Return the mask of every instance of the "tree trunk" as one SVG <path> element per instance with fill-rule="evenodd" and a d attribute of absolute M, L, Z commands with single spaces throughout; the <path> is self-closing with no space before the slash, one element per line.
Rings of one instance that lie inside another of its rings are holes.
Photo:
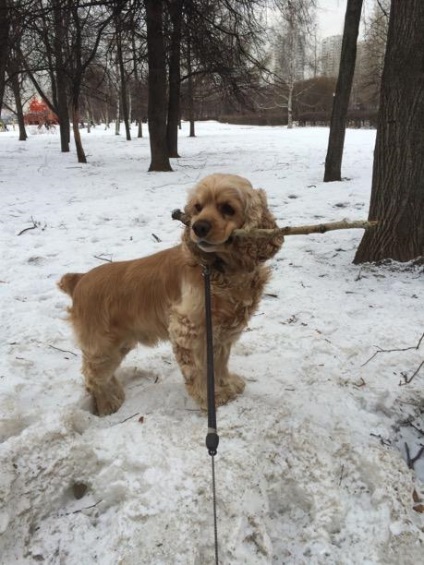
<path fill-rule="evenodd" d="M 109 101 L 107 98 L 106 102 L 105 113 L 105 130 L 109 129 L 110 127 L 110 118 L 109 105 Z"/>
<path fill-rule="evenodd" d="M 17 118 L 19 130 L 19 141 L 24 141 L 27 139 L 27 135 L 25 126 L 23 108 L 18 73 L 13 73 L 11 80 L 11 84 L 14 97 L 15 101 L 16 111 Z"/>
<path fill-rule="evenodd" d="M 188 115 L 189 119 L 190 127 L 189 137 L 195 137 L 195 131 L 194 108 L 194 92 L 192 71 L 191 60 L 190 39 L 188 39 L 187 44 L 187 59 L 188 81 Z"/>
<path fill-rule="evenodd" d="M 53 42 L 56 66 L 55 72 L 56 84 L 56 95 L 57 99 L 55 101 L 56 111 L 59 123 L 61 146 L 61 152 L 70 152 L 70 119 L 68 105 L 68 99 L 67 78 L 65 72 L 63 56 L 63 43 L 65 36 L 62 7 L 59 2 L 54 2 L 54 20 L 55 34 Z"/>
<path fill-rule="evenodd" d="M 181 44 L 182 10 L 183 0 L 174 0 L 169 4 L 169 9 L 172 26 L 169 67 L 169 93 L 168 110 L 167 133 L 167 140 L 169 157 L 178 158 L 178 127 L 180 119 L 180 83 L 181 79 L 180 72 Z"/>
<path fill-rule="evenodd" d="M 151 160 L 149 171 L 172 171 L 169 160 L 166 133 L 167 94 L 165 50 L 162 19 L 163 15 L 163 0 L 144 0 L 146 11 L 147 43 L 149 76 L 148 87 L 148 124 L 150 140 Z"/>
<path fill-rule="evenodd" d="M 117 54 L 119 68 L 120 84 L 121 105 L 122 113 L 123 120 L 126 133 L 126 138 L 129 142 L 131 139 L 129 113 L 127 89 L 127 82 L 123 57 L 122 46 L 122 37 L 120 16 L 117 16 L 116 21 L 116 32 Z"/>
<path fill-rule="evenodd" d="M 289 91 L 287 104 L 288 118 L 288 126 L 287 124 L 288 129 L 292 129 L 293 127 L 293 98 L 294 82 L 289 83 Z"/>
<path fill-rule="evenodd" d="M 70 152 L 70 121 L 66 91 L 66 89 L 61 93 L 59 93 L 59 87 L 58 89 L 58 104 L 58 109 L 57 114 L 59 122 L 60 135 L 61 145 L 61 152 Z"/>
<path fill-rule="evenodd" d="M 79 111 L 78 104 L 74 102 L 72 108 L 72 118 L 74 139 L 76 147 L 77 155 L 79 163 L 87 163 L 86 156 L 82 144 L 79 125 Z"/>
<path fill-rule="evenodd" d="M 2 108 L 5 85 L 5 78 L 10 46 L 9 43 L 10 23 L 8 3 L 8 0 L 0 0 L 0 113 Z"/>
<path fill-rule="evenodd" d="M 120 135 L 120 131 L 121 111 L 120 106 L 121 98 L 121 94 L 119 89 L 117 92 L 116 110 L 115 129 L 115 135 Z"/>
<path fill-rule="evenodd" d="M 341 181 L 341 168 L 344 144 L 347 114 L 355 67 L 357 46 L 357 40 L 360 22 L 363 0 L 348 0 L 347 4 L 344 27 L 339 73 L 334 96 L 327 153 L 325 164 L 324 182 Z"/>
<path fill-rule="evenodd" d="M 408 261 L 424 255 L 424 74 L 423 70 L 424 52 L 423 30 L 424 26 L 424 2 L 420 0 L 392 0 L 386 52 L 381 86 L 380 103 L 375 151 L 369 219 L 379 221 L 377 228 L 365 233 L 354 259 L 355 263 L 377 261 L 389 258 L 399 261 Z"/>
<path fill-rule="evenodd" d="M 135 35 L 133 32 L 131 37 L 132 47 L 133 65 L 134 77 L 134 81 L 137 88 L 139 85 L 138 64 L 137 59 L 137 51 L 135 39 Z M 142 138 L 143 136 L 142 124 L 143 114 L 140 103 L 138 103 L 136 113 L 136 119 L 138 126 L 137 138 Z"/>

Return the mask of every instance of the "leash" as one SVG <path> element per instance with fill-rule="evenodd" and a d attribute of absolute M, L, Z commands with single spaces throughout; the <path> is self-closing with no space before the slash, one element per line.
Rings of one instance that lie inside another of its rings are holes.
<path fill-rule="evenodd" d="M 219 442 L 219 437 L 217 433 L 215 395 L 214 370 L 213 341 L 212 319 L 211 306 L 210 267 L 206 264 L 203 269 L 205 299 L 206 346 L 207 374 L 207 394 L 208 416 L 208 432 L 206 438 L 206 446 L 211 457 L 212 467 L 213 514 L 214 520 L 215 559 L 216 565 L 218 565 L 218 542 L 217 519 L 216 497 L 215 474 L 215 469 L 214 458 L 217 453 L 217 449 Z"/>

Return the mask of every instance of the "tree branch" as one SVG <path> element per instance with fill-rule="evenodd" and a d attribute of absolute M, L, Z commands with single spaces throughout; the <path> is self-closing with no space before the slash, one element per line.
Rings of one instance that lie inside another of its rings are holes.
<path fill-rule="evenodd" d="M 289 226 L 272 229 L 251 229 L 253 230 L 235 229 L 232 235 L 235 237 L 246 237 L 259 238 L 274 237 L 277 235 L 305 235 L 315 233 L 323 233 L 330 231 L 348 229 L 370 229 L 377 225 L 377 221 L 358 221 L 350 222 L 345 220 L 336 222 L 310 225 L 297 226 L 293 227 Z M 190 217 L 179 209 L 172 211 L 172 219 L 179 220 L 186 226 L 190 226 Z"/>
<path fill-rule="evenodd" d="M 413 350 L 417 350 L 419 349 L 421 344 L 424 339 L 424 333 L 423 333 L 415 346 L 411 346 L 404 348 L 388 349 L 390 350 L 383 349 L 378 346 L 378 351 L 377 351 L 364 363 L 363 363 L 362 367 L 368 364 L 374 357 L 380 353 L 402 352 L 404 351 Z"/>

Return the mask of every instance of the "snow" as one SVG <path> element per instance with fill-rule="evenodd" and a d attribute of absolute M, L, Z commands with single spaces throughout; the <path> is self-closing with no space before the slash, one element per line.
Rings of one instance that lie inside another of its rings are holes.
<path fill-rule="evenodd" d="M 149 254 L 178 243 L 182 227 L 169 216 L 174 208 L 183 207 L 187 191 L 200 178 L 212 172 L 239 173 L 267 191 L 269 203 L 281 226 L 367 218 L 375 131 L 348 130 L 341 183 L 322 183 L 328 129 L 322 128 L 243 127 L 206 122 L 197 124 L 197 138 L 189 138 L 187 123 L 180 132 L 180 159 L 172 161 L 173 173 L 149 173 L 149 138 L 128 141 L 101 127 L 82 133 L 89 164 L 78 165 L 74 151 L 61 155 L 58 132 L 33 132 L 25 143 L 17 141 L 17 132 L 0 133 L 1 250 L 0 421 L 0 562 L 4 564 L 127 565 L 204 565 L 214 562 L 211 480 L 211 460 L 204 445 L 208 420 L 187 395 L 169 344 L 134 350 L 119 370 L 128 397 L 118 413 L 102 419 L 92 415 L 80 372 L 80 355 L 65 317 L 69 299 L 57 290 L 56 282 L 65 271 L 85 271 L 107 260 L 129 259 Z M 258 565 L 415 564 L 423 561 L 424 519 L 422 512 L 424 461 L 418 459 L 410 470 L 406 462 L 406 444 L 413 459 L 422 444 L 423 369 L 405 385 L 422 361 L 424 345 L 416 347 L 424 330 L 423 267 L 416 264 L 352 265 L 362 233 L 360 229 L 316 235 L 287 237 L 284 247 L 272 263 L 273 277 L 258 312 L 233 352 L 231 366 L 248 381 L 244 395 L 217 411 L 220 445 L 215 459 L 220 563 Z"/>

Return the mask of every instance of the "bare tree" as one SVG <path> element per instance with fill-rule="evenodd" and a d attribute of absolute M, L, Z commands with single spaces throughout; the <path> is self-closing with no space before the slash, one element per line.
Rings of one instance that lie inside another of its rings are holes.
<path fill-rule="evenodd" d="M 28 4 L 26 13 L 22 14 L 23 37 L 19 47 L 24 70 L 37 92 L 59 120 L 61 148 L 61 152 L 69 152 L 70 146 L 69 88 L 70 82 L 67 70 L 67 57 L 65 53 L 70 16 L 65 0 L 53 0 L 47 5 L 41 0 L 32 0 Z"/>
<path fill-rule="evenodd" d="M 172 28 L 171 31 L 169 61 L 169 96 L 168 107 L 167 130 L 167 140 L 169 157 L 179 157 L 178 150 L 178 125 L 180 121 L 180 98 L 181 76 L 181 51 L 182 29 L 184 0 L 170 0 L 168 9 Z"/>
<path fill-rule="evenodd" d="M 117 114 L 117 122 L 119 122 L 121 111 L 124 123 L 126 135 L 126 140 L 131 141 L 128 89 L 128 79 L 125 62 L 125 53 L 127 50 L 125 49 L 126 41 L 124 30 L 128 23 L 128 17 L 130 13 L 127 9 L 125 14 L 125 2 L 119 2 L 115 9 L 115 18 L 114 16 L 115 30 L 116 56 L 120 86 L 118 98 L 119 107 L 120 111 Z"/>
<path fill-rule="evenodd" d="M 287 108 L 288 128 L 293 128 L 293 100 L 295 84 L 305 78 L 305 72 L 307 64 L 309 38 L 313 36 L 312 32 L 315 20 L 315 0 L 278 0 L 276 4 L 279 12 L 279 21 L 275 29 L 277 42 L 275 46 L 276 56 L 276 62 L 273 79 L 277 97 L 283 99 L 283 104 L 276 102 L 276 106 Z"/>
<path fill-rule="evenodd" d="M 390 0 L 374 0 L 374 5 L 370 15 L 365 21 L 364 45 L 360 68 L 357 64 L 354 80 L 354 87 L 361 103 L 372 108 L 378 108 L 380 87 L 385 55 L 387 36 L 390 7 Z"/>
<path fill-rule="evenodd" d="M 88 162 L 84 151 L 79 127 L 80 123 L 80 100 L 85 74 L 95 58 L 104 31 L 114 17 L 114 13 L 108 14 L 101 6 L 89 3 L 85 4 L 83 0 L 67 0 L 70 14 L 70 32 L 68 36 L 68 44 L 69 62 L 68 73 L 70 77 L 70 96 L 73 131 L 77 154 L 78 162 L 83 163 Z"/>
<path fill-rule="evenodd" d="M 22 89 L 22 84 L 23 78 L 20 72 L 21 68 L 19 55 L 16 51 L 12 50 L 9 57 L 7 71 L 11 90 L 12 90 L 15 103 L 15 108 L 14 112 L 17 119 L 19 130 L 19 140 L 24 142 L 27 138 L 27 135 L 25 126 L 23 106 L 21 93 Z"/>
<path fill-rule="evenodd" d="M 164 4 L 163 0 L 144 0 L 146 12 L 147 41 L 149 77 L 148 86 L 148 123 L 150 139 L 151 159 L 149 171 L 172 171 L 169 159 L 166 132 L 167 98 L 167 82 L 165 48 L 163 33 L 163 16 Z"/>
<path fill-rule="evenodd" d="M 61 147 L 62 152 L 69 152 L 70 136 L 70 122 L 68 101 L 69 83 L 69 77 L 67 76 L 63 41 L 67 32 L 67 25 L 69 21 L 69 13 L 61 0 L 53 0 L 53 43 L 54 63 L 50 67 L 50 74 L 52 81 L 53 107 L 59 120 Z M 49 37 L 49 33 L 43 34 L 45 38 Z"/>
<path fill-rule="evenodd" d="M 341 181 L 341 171 L 346 125 L 346 119 L 355 68 L 357 45 L 357 40 L 359 29 L 363 0 L 347 0 L 339 73 L 334 97 L 327 153 L 325 164 L 324 182 Z"/>
<path fill-rule="evenodd" d="M 188 109 L 189 129 L 189 137 L 195 137 L 195 129 L 194 106 L 194 96 L 193 75 L 192 71 L 191 50 L 191 39 L 189 35 L 186 38 L 186 53 L 187 75 L 188 80 L 187 95 L 188 104 L 187 105 Z"/>
<path fill-rule="evenodd" d="M 217 0 L 213 2 L 209 0 L 185 0 L 185 13 L 183 41 L 184 63 L 183 82 L 187 81 L 187 105 L 186 112 L 190 117 L 191 126 L 193 126 L 195 114 L 200 115 L 216 116 L 220 112 L 243 108 L 253 108 L 252 97 L 252 90 L 257 87 L 260 77 L 260 73 L 266 70 L 262 59 L 264 26 L 261 21 L 259 8 L 264 5 L 264 0 Z"/>
<path fill-rule="evenodd" d="M 369 219 L 379 221 L 376 229 L 365 232 L 353 262 L 376 261 L 389 258 L 400 261 L 408 261 L 424 255 L 424 75 L 423 71 L 424 51 L 423 31 L 424 27 L 424 2 L 420 0 L 392 0 L 391 4 L 387 46 L 383 71 L 376 143 L 374 155 L 374 164 Z"/>
<path fill-rule="evenodd" d="M 10 15 L 8 1 L 10 0 L 0 0 L 0 114 L 2 106 L 5 87 L 5 82 L 6 70 L 9 53 Z"/>

